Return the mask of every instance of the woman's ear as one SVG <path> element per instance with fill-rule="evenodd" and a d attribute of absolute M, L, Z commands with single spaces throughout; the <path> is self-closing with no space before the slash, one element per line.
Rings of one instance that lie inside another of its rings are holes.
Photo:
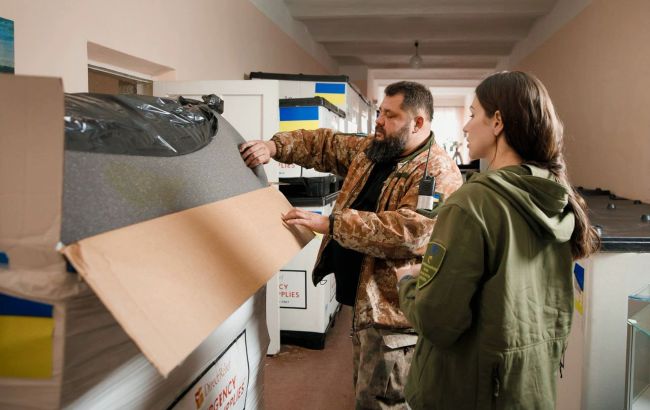
<path fill-rule="evenodd" d="M 503 131 L 504 125 L 503 127 L 503 122 L 502 117 L 500 111 L 497 110 L 494 115 L 492 123 L 494 136 L 499 136 Z"/>

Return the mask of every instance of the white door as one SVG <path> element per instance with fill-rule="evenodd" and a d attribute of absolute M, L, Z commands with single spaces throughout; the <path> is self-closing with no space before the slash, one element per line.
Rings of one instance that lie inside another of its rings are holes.
<path fill-rule="evenodd" d="M 200 100 L 202 95 L 215 94 L 224 100 L 224 111 L 223 116 L 246 140 L 269 139 L 279 130 L 279 121 L 278 94 L 279 84 L 277 80 L 258 81 L 236 80 L 208 80 L 204 81 L 166 81 L 153 83 L 153 95 L 172 98 L 180 96 Z M 266 312 L 267 324 L 270 337 L 270 342 L 267 354 L 277 354 L 280 350 L 280 321 L 278 275 L 276 274 L 267 284 Z M 264 167 L 269 182 L 278 182 L 278 162 L 272 161 Z"/>
<path fill-rule="evenodd" d="M 203 95 L 216 94 L 224 100 L 225 104 L 223 116 L 242 136 L 246 140 L 262 139 L 267 140 L 279 131 L 279 125 L 278 90 L 279 84 L 277 80 L 260 81 L 234 80 L 229 81 L 215 80 L 208 80 L 204 81 L 174 81 L 154 82 L 153 87 L 154 95 L 174 98 L 180 96 L 200 100 Z M 272 161 L 264 167 L 269 182 L 278 182 L 278 162 Z"/>

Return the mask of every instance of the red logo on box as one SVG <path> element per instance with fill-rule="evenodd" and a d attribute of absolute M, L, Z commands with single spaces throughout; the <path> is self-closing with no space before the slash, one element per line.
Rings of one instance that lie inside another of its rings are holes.
<path fill-rule="evenodd" d="M 205 400 L 205 397 L 203 391 L 202 386 L 199 386 L 199 387 L 195 393 L 195 399 L 196 409 L 202 408 L 201 407 Z"/>

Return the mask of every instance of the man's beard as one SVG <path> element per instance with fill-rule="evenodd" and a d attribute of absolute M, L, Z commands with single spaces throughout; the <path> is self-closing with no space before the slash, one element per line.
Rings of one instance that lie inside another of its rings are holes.
<path fill-rule="evenodd" d="M 392 134 L 386 134 L 383 127 L 377 126 L 375 132 L 377 134 L 378 129 L 384 136 L 383 140 L 374 139 L 365 151 L 367 158 L 376 163 L 390 162 L 400 157 L 408 141 L 409 135 L 409 126 L 407 123 L 406 125 L 394 133 Z"/>

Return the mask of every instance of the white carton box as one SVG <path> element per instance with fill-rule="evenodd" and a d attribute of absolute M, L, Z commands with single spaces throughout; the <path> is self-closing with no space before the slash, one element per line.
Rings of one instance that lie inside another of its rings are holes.
<path fill-rule="evenodd" d="M 371 104 L 354 85 L 349 82 L 349 78 L 344 75 L 337 75 L 331 76 L 319 75 L 287 74 L 252 72 L 250 76 L 252 80 L 279 80 L 279 98 L 311 98 L 319 96 L 324 98 L 345 112 L 347 120 L 345 127 L 336 128 L 340 131 L 356 133 L 362 132 L 365 127 L 360 121 L 364 121 L 359 113 L 371 111 Z"/>
<path fill-rule="evenodd" d="M 299 129 L 311 129 L 325 128 L 338 129 L 341 122 L 345 117 L 344 113 L 334 106 L 321 98 L 295 98 L 280 100 L 280 131 L 293 131 Z M 281 164 L 279 170 L 279 178 L 285 178 L 308 177 L 318 177 L 330 175 L 310 168 L 305 168 L 292 164 Z"/>
<path fill-rule="evenodd" d="M 336 300 L 336 282 L 333 274 L 326 277 L 315 286 L 312 282 L 312 273 L 321 241 L 322 236 L 313 239 L 301 252 L 282 268 L 280 275 L 280 287 L 279 291 L 281 312 L 280 326 L 283 339 L 295 340 L 296 339 L 311 340 L 310 345 L 322 348 L 324 344 L 325 335 L 333 320 L 339 308 L 339 304 Z M 331 213 L 334 203 L 330 202 L 322 205 L 306 206 L 299 206 L 299 208 L 327 216 Z"/>

